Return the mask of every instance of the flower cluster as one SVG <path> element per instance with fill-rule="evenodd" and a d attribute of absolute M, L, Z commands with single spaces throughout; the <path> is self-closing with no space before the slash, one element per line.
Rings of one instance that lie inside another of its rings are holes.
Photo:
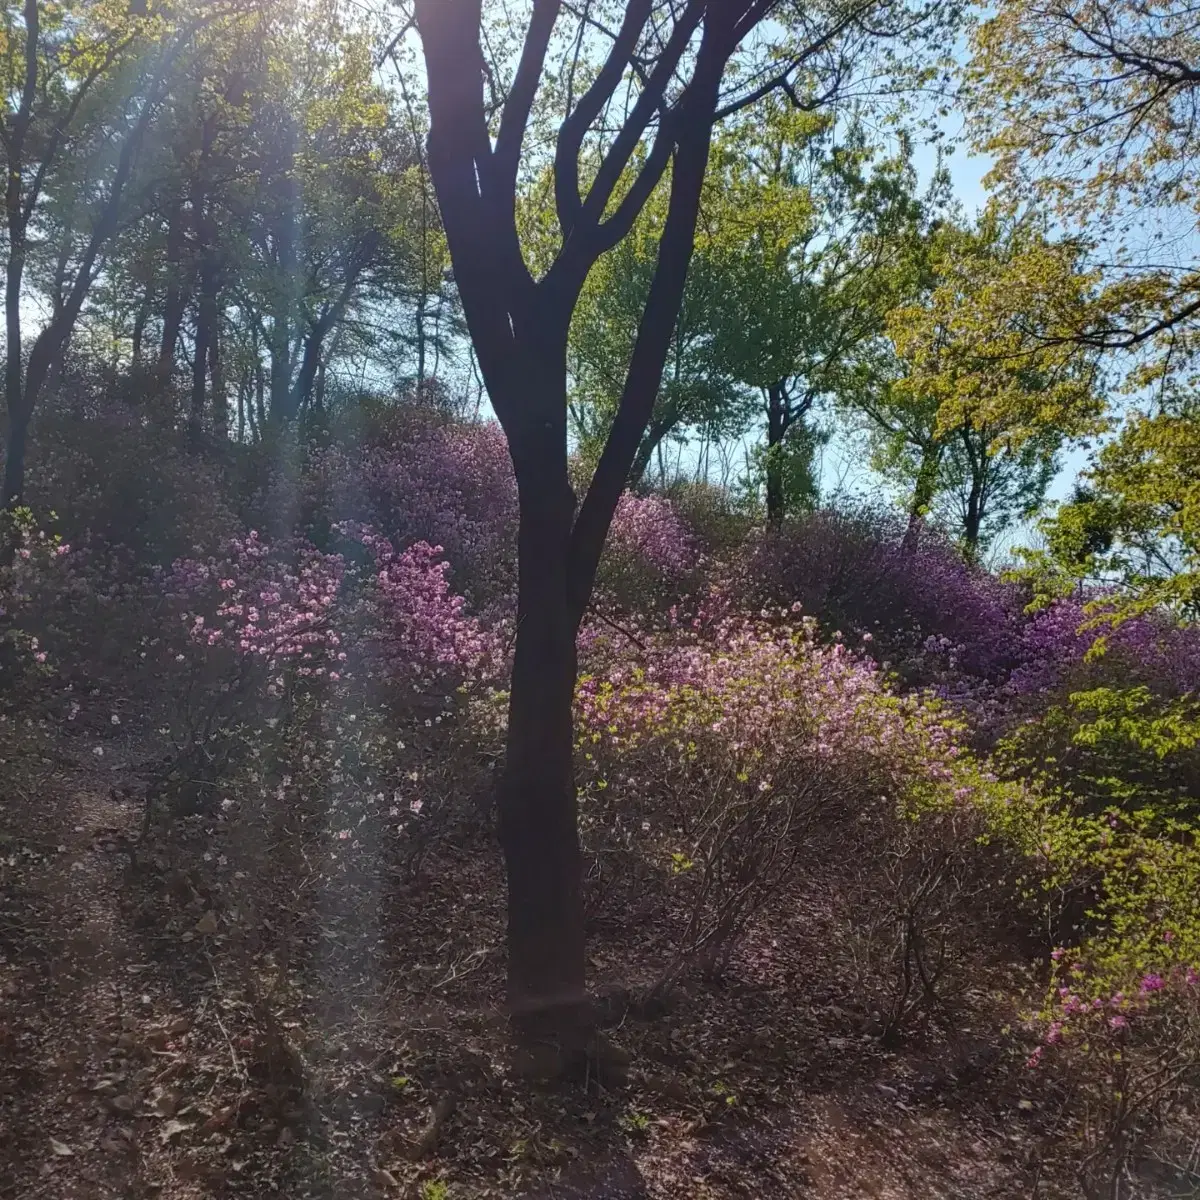
<path fill-rule="evenodd" d="M 312 520 L 320 512 L 328 522 L 353 521 L 376 529 L 397 548 L 421 541 L 441 547 L 456 589 L 468 595 L 476 608 L 509 603 L 515 591 L 517 512 L 516 485 L 504 436 L 496 424 L 453 424 L 420 409 L 402 409 L 370 425 L 359 443 L 340 442 L 311 454 L 303 477 Z"/>
<path fill-rule="evenodd" d="M 639 559 L 653 566 L 665 576 L 681 576 L 696 567 L 698 556 L 692 535 L 668 498 L 655 494 L 643 495 L 625 491 L 620 498 L 613 515 L 607 548 L 612 555 L 630 559 Z"/>
<path fill-rule="evenodd" d="M 1153 684 L 1156 690 L 1181 695 L 1200 688 L 1200 626 L 1176 624 L 1151 614 L 1139 615 L 1113 624 L 1106 620 L 1106 609 L 1061 599 L 1038 612 L 1022 628 L 1017 648 L 1018 662 L 1009 679 L 1009 690 L 1015 695 L 1044 695 L 1081 682 L 1086 675 L 1115 675 L 1130 683 L 1145 682 Z"/>
<path fill-rule="evenodd" d="M 954 727 L 935 706 L 891 694 L 881 671 L 868 656 L 848 650 L 839 640 L 820 646 L 812 620 L 784 623 L 769 612 L 758 619 L 724 616 L 707 623 L 701 614 L 687 627 L 649 638 L 637 663 L 630 663 L 617 654 L 617 639 L 591 642 L 592 670 L 582 676 L 577 691 L 577 728 L 585 762 L 600 757 L 628 779 L 648 747 L 671 758 L 679 770 L 710 753 L 747 789 L 763 792 L 793 783 L 807 787 L 814 769 L 855 783 L 861 799 L 899 801 L 916 786 L 948 788 L 956 778 L 960 751 Z"/>
<path fill-rule="evenodd" d="M 274 548 L 252 530 L 246 537 L 232 540 L 225 555 L 204 560 L 182 559 L 175 562 L 164 580 L 167 595 L 184 607 L 180 617 L 193 643 L 207 647 L 228 646 L 244 656 L 253 656 L 271 671 L 290 665 L 300 677 L 329 675 L 335 682 L 347 656 L 333 618 L 346 569 L 342 556 L 325 554 L 304 543 Z"/>
<path fill-rule="evenodd" d="M 366 601 L 371 617 L 367 624 L 367 638 L 375 660 L 394 676 L 408 676 L 436 667 L 453 667 L 467 677 L 483 675 L 500 659 L 501 647 L 497 633 L 466 612 L 466 599 L 452 592 L 448 580 L 450 569 L 441 548 L 421 541 L 398 553 L 387 538 L 369 528 L 346 522 L 337 528 L 340 533 L 364 546 L 372 556 L 374 569 L 368 581 Z"/>
<path fill-rule="evenodd" d="M 799 602 L 827 628 L 872 635 L 871 654 L 886 662 L 908 686 L 949 686 L 965 675 L 991 679 L 1002 676 L 1013 663 L 1012 645 L 1019 626 L 1021 604 L 1017 589 L 964 562 L 953 547 L 928 539 L 914 550 L 903 545 L 903 530 L 885 515 L 821 510 L 751 537 L 734 569 L 737 586 L 753 605 Z"/>
<path fill-rule="evenodd" d="M 1097 994 L 1087 990 L 1087 972 L 1083 963 L 1074 963 L 1063 975 L 1064 981 L 1054 988 L 1044 1019 L 1044 1030 L 1041 1042 L 1029 1057 L 1027 1067 L 1037 1067 L 1043 1063 L 1047 1054 L 1057 1047 L 1098 1042 L 1112 1051 L 1141 1026 L 1163 1020 L 1171 1009 L 1189 1011 L 1193 1018 L 1200 1016 L 1200 972 L 1196 968 L 1177 965 L 1144 971 L 1129 992 L 1101 987 Z M 1052 956 L 1061 966 L 1065 952 L 1057 949 Z"/>

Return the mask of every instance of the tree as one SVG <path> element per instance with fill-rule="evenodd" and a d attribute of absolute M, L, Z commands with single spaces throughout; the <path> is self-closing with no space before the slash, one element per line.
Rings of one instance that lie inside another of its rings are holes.
<path fill-rule="evenodd" d="M 892 157 L 882 159 L 856 120 L 841 122 L 773 98 L 760 118 L 745 120 L 719 140 L 715 171 L 721 183 L 710 188 L 718 198 L 714 256 L 718 291 L 713 300 L 720 319 L 717 354 L 734 377 L 761 394 L 765 434 L 763 461 L 768 519 L 781 520 L 792 496 L 787 480 L 800 483 L 800 496 L 811 486 L 811 465 L 817 437 L 809 418 L 820 401 L 846 389 L 861 347 L 881 333 L 883 307 L 879 292 L 894 278 L 894 259 L 904 252 L 943 183 L 939 174 L 924 202 L 918 196 L 906 139 Z"/>
<path fill-rule="evenodd" d="M 139 203 L 123 220 L 105 270 L 97 279 L 87 319 L 144 367 L 160 416 L 174 421 L 179 400 L 194 434 L 207 424 L 219 437 L 231 431 L 227 386 L 238 396 L 238 429 L 253 436 L 289 425 L 323 403 L 331 360 L 360 353 L 391 366 L 392 342 L 417 345 L 418 375 L 429 339 L 419 310 L 432 291 L 445 297 L 444 278 L 437 265 L 436 214 L 427 180 L 418 169 L 417 140 L 400 114 L 395 95 L 378 81 L 370 32 L 347 22 L 337 0 L 310 5 L 243 6 L 209 25 L 175 72 L 129 187 Z M 416 293 L 419 328 L 412 332 L 394 311 Z M 191 380 L 185 394 L 172 385 L 185 368 Z M 394 327 L 390 342 L 376 333 L 383 322 Z M 259 414 L 257 375 L 264 376 Z"/>
<path fill-rule="evenodd" d="M 1079 0 L 1000 0 L 972 32 L 973 55 L 966 76 L 966 93 L 978 147 L 996 159 L 993 181 L 1018 197 L 1050 203 L 1062 222 L 1101 243 L 1109 283 L 1105 304 L 1093 310 L 1076 335 L 1094 346 L 1127 349 L 1142 346 L 1165 333 L 1194 334 L 1200 314 L 1200 276 L 1194 251 L 1200 195 L 1195 165 L 1200 147 L 1200 33 L 1190 6 L 1159 2 Z"/>
<path fill-rule="evenodd" d="M 1071 499 L 1045 524 L 1051 563 L 1074 582 L 1090 578 L 1118 585 L 1125 594 L 1116 611 L 1121 618 L 1161 607 L 1194 621 L 1200 609 L 1200 407 L 1194 394 L 1187 394 L 1162 405 L 1131 413 L 1117 437 L 1100 451 Z"/>
<path fill-rule="evenodd" d="M 517 1031 L 553 1033 L 576 1058 L 588 1025 L 583 914 L 572 755 L 572 710 L 576 673 L 576 633 L 587 605 L 605 536 L 653 410 L 687 276 L 714 123 L 808 72 L 830 93 L 846 82 L 856 58 L 897 22 L 912 36 L 922 14 L 854 1 L 811 8 L 765 0 L 630 0 L 626 3 L 569 5 L 556 0 L 534 0 L 505 26 L 505 4 L 488 10 L 498 32 L 487 45 L 503 44 L 507 32 L 520 47 L 513 63 L 498 62 L 483 51 L 483 0 L 414 0 L 414 20 L 423 48 L 430 112 L 429 159 L 463 308 L 489 396 L 508 439 L 519 495 L 517 631 L 508 716 L 506 759 L 499 791 L 499 829 L 508 879 L 509 1002 Z M 669 192 L 655 268 L 615 416 L 586 493 L 578 506 L 568 478 L 567 359 L 570 320 L 591 268 L 627 234 L 670 166 Z M 557 127 L 553 150 L 554 201 L 561 242 L 551 266 L 535 279 L 523 257 L 516 216 L 523 147 L 551 54 L 562 57 L 556 70 L 564 110 L 553 120 L 540 109 L 534 130 Z"/>
<path fill-rule="evenodd" d="M 170 71 L 187 38 L 188 18 L 171 28 L 157 14 L 135 13 L 122 4 L 70 4 L 50 6 L 26 0 L 19 18 L 7 7 L 3 35 L 4 111 L 0 134 L 4 154 L 7 255 L 5 287 L 6 332 L 5 397 L 9 417 L 2 505 L 11 506 L 22 497 L 28 425 L 46 380 L 67 345 L 89 291 L 101 268 L 103 254 L 118 228 L 136 157 L 165 94 Z M 69 180 L 76 185 L 70 218 L 62 225 L 50 283 L 51 312 L 25 356 L 21 310 L 32 234 L 39 229 L 47 194 Z"/>
<path fill-rule="evenodd" d="M 992 533 L 1014 517 L 1030 515 L 1040 504 L 1054 470 L 1055 454 L 1066 439 L 1100 431 L 1103 406 L 1095 385 L 1095 356 L 1058 332 L 1080 327 L 1095 278 L 1079 269 L 1079 247 L 1071 241 L 1052 241 L 1036 213 L 1017 214 L 993 203 L 972 227 L 957 221 L 942 224 L 914 250 L 915 260 L 906 270 L 913 293 L 886 313 L 886 342 L 869 353 L 883 356 L 885 365 L 863 374 L 866 382 L 845 397 L 865 419 L 874 442 L 876 466 L 911 485 L 908 547 L 914 545 L 921 517 L 932 511 L 939 497 L 951 496 L 964 546 L 973 557 Z"/>

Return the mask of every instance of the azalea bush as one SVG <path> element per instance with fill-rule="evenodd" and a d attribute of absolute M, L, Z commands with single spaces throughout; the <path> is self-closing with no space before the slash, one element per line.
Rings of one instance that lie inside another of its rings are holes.
<path fill-rule="evenodd" d="M 401 550 L 420 540 L 441 547 L 453 586 L 478 609 L 511 604 L 515 595 L 517 512 L 516 484 L 503 434 L 497 425 L 456 423 L 428 407 L 409 405 L 366 412 L 361 421 L 337 428 L 329 444 L 311 448 L 301 470 L 302 518 L 312 534 L 323 537 L 339 522 L 350 521 L 370 526 Z M 269 497 L 260 506 L 269 512 L 274 503 Z"/>
<path fill-rule="evenodd" d="M 1200 1069 L 1200 828 L 1179 825 L 1164 829 L 1114 811 L 1093 822 L 1059 824 L 1059 837 L 1048 839 L 1042 849 L 1056 879 L 1085 887 L 1090 903 L 1072 942 L 1052 951 L 1052 983 L 1039 1019 L 1041 1041 L 1028 1062 L 1031 1070 L 1050 1073 L 1071 1088 L 1082 1183 L 1088 1197 L 1117 1195 L 1132 1168 L 1150 1148 L 1169 1160 L 1173 1129 L 1194 1126 Z"/>
<path fill-rule="evenodd" d="M 630 858 L 640 866 L 639 888 L 657 881 L 676 920 L 660 988 L 671 984 L 690 968 L 720 974 L 754 915 L 791 879 L 815 841 L 839 829 L 857 845 L 872 841 L 875 829 L 889 830 L 879 854 L 892 854 L 909 822 L 909 808 L 962 807 L 983 779 L 960 747 L 953 724 L 935 704 L 893 694 L 873 660 L 840 644 L 820 645 L 813 621 L 768 612 L 757 618 L 703 615 L 645 641 L 634 659 L 617 634 L 594 640 L 578 690 L 577 721 L 583 839 L 601 879 Z"/>
<path fill-rule="evenodd" d="M 656 494 L 641 495 L 626 491 L 619 499 L 605 545 L 596 581 L 595 602 L 598 606 L 626 613 L 649 613 L 677 602 L 699 582 L 696 573 L 701 561 L 699 550 L 690 530 L 668 498 Z"/>
<path fill-rule="evenodd" d="M 752 606 L 799 603 L 827 632 L 840 631 L 848 638 L 871 634 L 871 653 L 899 676 L 906 686 L 953 686 L 962 677 L 1000 679 L 1015 663 L 1012 646 L 1019 631 L 1022 602 L 1018 589 L 966 563 L 953 547 L 928 537 L 914 550 L 904 548 L 902 526 L 887 513 L 829 510 L 819 511 L 761 531 L 750 539 L 735 567 L 735 586 Z"/>
<path fill-rule="evenodd" d="M 319 725 L 327 711 L 351 709 L 388 715 L 397 729 L 422 721 L 439 724 L 456 707 L 455 694 L 502 668 L 502 637 L 467 613 L 464 599 L 451 591 L 440 549 L 421 542 L 400 551 L 371 528 L 347 523 L 333 529 L 341 542 L 339 550 L 321 551 L 302 538 L 272 543 L 255 532 L 231 541 L 222 555 L 177 561 L 161 580 L 171 610 L 170 631 L 158 653 L 172 665 L 176 703 L 171 718 L 176 755 L 171 770 L 195 785 L 198 778 L 213 792 L 235 757 L 276 729 L 286 730 L 304 715 Z"/>

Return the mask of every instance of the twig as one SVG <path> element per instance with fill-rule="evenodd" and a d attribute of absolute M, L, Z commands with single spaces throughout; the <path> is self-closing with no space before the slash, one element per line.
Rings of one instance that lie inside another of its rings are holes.
<path fill-rule="evenodd" d="M 634 643 L 641 651 L 646 652 L 647 647 L 638 637 L 604 614 L 593 603 L 589 603 L 586 610 Z"/>

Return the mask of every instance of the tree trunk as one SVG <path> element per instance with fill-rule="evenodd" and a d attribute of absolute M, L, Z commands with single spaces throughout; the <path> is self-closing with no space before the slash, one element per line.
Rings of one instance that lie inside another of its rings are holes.
<path fill-rule="evenodd" d="M 905 534 L 902 543 L 902 551 L 908 555 L 917 549 L 924 519 L 936 495 L 937 476 L 942 451 L 942 447 L 934 441 L 925 448 L 914 487 Z"/>
<path fill-rule="evenodd" d="M 178 203 L 171 210 L 168 220 L 165 267 L 167 284 L 164 304 L 162 332 L 156 369 L 157 386 L 160 390 L 165 389 L 173 372 L 175 355 L 187 300 L 183 269 L 184 221 L 182 205 Z"/>
<path fill-rule="evenodd" d="M 206 287 L 202 283 L 197 315 L 194 349 L 189 423 L 193 434 L 198 434 L 202 425 L 206 399 L 209 356 L 215 306 L 206 294 Z"/>
<path fill-rule="evenodd" d="M 24 486 L 24 463 L 29 415 L 24 410 L 20 298 L 25 254 L 23 232 L 19 232 L 10 249 L 6 272 L 6 335 L 5 394 L 8 419 L 8 432 L 3 493 L 3 507 L 12 506 L 19 502 Z"/>
<path fill-rule="evenodd" d="M 145 331 L 150 315 L 151 299 L 148 290 L 140 302 L 136 312 L 132 330 L 131 345 L 131 368 L 136 373 L 141 364 Z"/>
<path fill-rule="evenodd" d="M 560 468 L 540 478 L 532 471 L 520 483 L 518 627 L 511 687 L 505 769 L 499 793 L 499 835 L 505 858 L 508 887 L 508 999 L 515 1026 L 522 1032 L 577 1049 L 587 1026 L 585 940 L 573 757 L 573 701 L 576 678 L 576 627 L 568 602 L 568 551 L 574 504 L 562 454 Z"/>
<path fill-rule="evenodd" d="M 275 185 L 281 200 L 280 210 L 274 223 L 275 272 L 272 320 L 269 341 L 270 365 L 270 420 L 277 425 L 290 423 L 297 415 L 292 403 L 294 397 L 291 378 L 292 363 L 291 350 L 298 284 L 297 275 L 297 227 L 298 186 L 294 173 L 296 133 L 289 129 L 282 173 Z"/>
<path fill-rule="evenodd" d="M 787 405 L 782 384 L 774 384 L 767 388 L 767 445 L 765 466 L 766 476 L 766 504 L 768 521 L 773 524 L 781 523 L 786 513 L 786 500 L 782 457 L 784 436 L 787 429 Z"/>
<path fill-rule="evenodd" d="M 667 421 L 653 421 L 640 443 L 630 471 L 628 482 L 632 489 L 640 485 L 651 462 L 657 451 L 659 456 L 660 474 L 662 462 L 661 453 L 661 443 L 674 424 L 674 419 Z"/>
<path fill-rule="evenodd" d="M 214 306 L 213 319 L 209 348 L 210 378 L 212 394 L 212 412 L 214 433 L 218 438 L 227 439 L 229 432 L 229 412 L 228 397 L 221 348 L 221 314 L 219 309 Z"/>
<path fill-rule="evenodd" d="M 24 474 L 28 424 L 28 416 L 18 411 L 14 412 L 10 408 L 4 479 L 4 507 L 15 507 L 19 505 L 24 491 Z"/>
<path fill-rule="evenodd" d="M 193 211 L 195 220 L 197 256 L 199 265 L 199 287 L 190 410 L 190 423 L 193 434 L 198 434 L 203 424 L 210 360 L 212 356 L 217 318 L 218 265 L 213 245 L 214 239 L 203 182 L 196 189 L 193 201 Z M 211 120 L 205 122 L 205 159 L 211 144 Z M 206 167 L 202 158 L 201 171 Z"/>
<path fill-rule="evenodd" d="M 983 516 L 983 490 L 981 481 L 977 478 L 973 478 L 964 516 L 964 547 L 967 558 L 973 562 L 978 559 L 979 546 Z"/>

